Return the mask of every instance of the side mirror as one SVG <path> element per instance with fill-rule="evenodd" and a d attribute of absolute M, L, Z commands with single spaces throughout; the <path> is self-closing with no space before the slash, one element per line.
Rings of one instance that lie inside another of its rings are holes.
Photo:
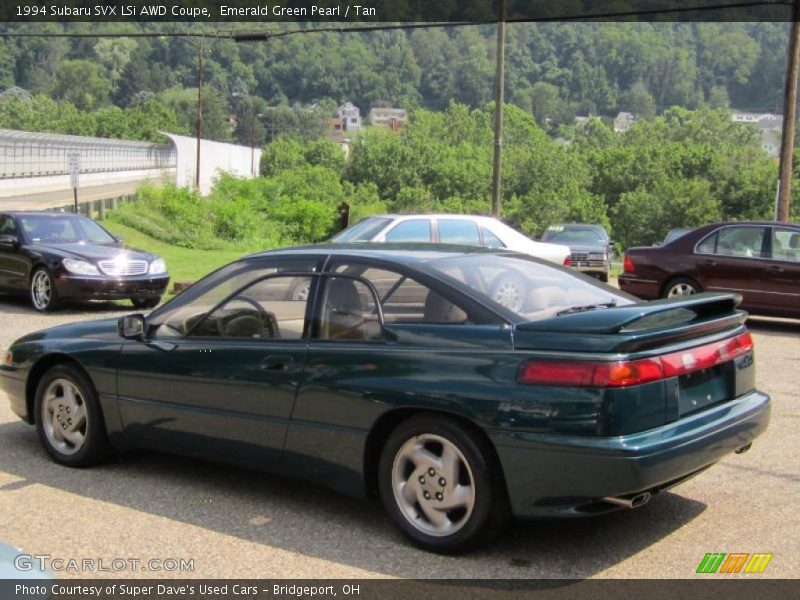
<path fill-rule="evenodd" d="M 115 242 L 121 244 L 124 242 L 124 238 L 118 236 L 114 236 L 114 238 Z"/>
<path fill-rule="evenodd" d="M 19 240 L 16 235 L 10 234 L 0 235 L 0 247 L 15 249 L 19 247 Z"/>
<path fill-rule="evenodd" d="M 121 317 L 118 322 L 118 334 L 125 339 L 133 339 L 137 340 L 143 338 L 145 330 L 145 319 L 144 314 L 136 313 Z"/>

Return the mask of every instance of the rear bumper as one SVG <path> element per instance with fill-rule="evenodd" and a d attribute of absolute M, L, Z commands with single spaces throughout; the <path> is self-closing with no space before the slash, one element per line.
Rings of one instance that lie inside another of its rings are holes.
<path fill-rule="evenodd" d="M 55 283 L 59 298 L 66 299 L 109 300 L 113 299 L 150 298 L 162 296 L 166 290 L 170 277 L 166 276 L 152 276 L 130 277 L 116 279 L 112 278 L 84 278 L 68 276 L 57 277 Z"/>
<path fill-rule="evenodd" d="M 607 274 L 611 271 L 609 265 L 594 266 L 578 265 L 572 264 L 571 267 L 575 270 L 585 273 Z"/>
<path fill-rule="evenodd" d="M 650 279 L 642 279 L 626 274 L 622 274 L 618 279 L 620 289 L 628 293 L 643 299 L 650 300 L 660 298 L 661 287 L 658 281 Z"/>
<path fill-rule="evenodd" d="M 770 411 L 770 397 L 756 390 L 732 401 L 658 428 L 643 432 L 610 438 L 496 431 L 490 433 L 503 467 L 514 514 L 519 517 L 594 514 L 601 498 L 609 496 L 624 496 L 645 491 L 657 491 L 691 476 L 731 453 L 749 444 L 767 428 Z"/>

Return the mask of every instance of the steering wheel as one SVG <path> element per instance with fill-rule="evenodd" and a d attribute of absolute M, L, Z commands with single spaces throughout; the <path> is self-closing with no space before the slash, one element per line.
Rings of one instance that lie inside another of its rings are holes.
<path fill-rule="evenodd" d="M 230 299 L 229 302 L 241 301 L 249 305 L 254 308 L 261 318 L 262 330 L 265 326 L 268 330 L 269 338 L 278 338 L 277 325 L 274 314 L 268 311 L 257 301 L 251 297 L 244 294 L 240 294 Z M 222 324 L 218 322 L 218 327 L 222 330 Z M 224 335 L 224 332 L 220 331 L 220 335 Z"/>

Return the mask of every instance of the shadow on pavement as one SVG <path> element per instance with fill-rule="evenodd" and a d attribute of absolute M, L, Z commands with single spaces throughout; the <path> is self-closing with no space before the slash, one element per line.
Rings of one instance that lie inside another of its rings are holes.
<path fill-rule="evenodd" d="M 765 317 L 754 317 L 750 316 L 747 321 L 747 326 L 755 332 L 768 334 L 772 333 L 784 335 L 788 333 L 800 334 L 800 320 L 784 319 Z"/>
<path fill-rule="evenodd" d="M 90 316 L 94 314 L 102 315 L 108 312 L 135 311 L 130 302 L 121 301 L 117 302 L 108 301 L 86 302 L 65 302 L 62 308 L 51 313 L 38 313 L 32 306 L 29 299 L 23 296 L 0 295 L 0 313 L 5 314 L 21 315 L 60 316 L 65 316 L 83 314 Z"/>
<path fill-rule="evenodd" d="M 492 547 L 460 557 L 437 556 L 412 547 L 396 532 L 377 500 L 361 501 L 344 497 L 324 488 L 256 472 L 162 454 L 142 452 L 120 458 L 118 462 L 91 469 L 67 469 L 51 462 L 38 442 L 34 428 L 21 422 L 0 424 L 3 450 L 0 454 L 0 470 L 23 479 L 0 487 L 1 495 L 36 483 L 244 539 L 390 576 L 414 578 L 586 578 L 603 571 L 645 549 L 690 522 L 705 510 L 705 505 L 673 493 L 663 493 L 641 508 L 588 519 L 515 523 Z M 36 518 L 19 512 L 14 519 Z"/>

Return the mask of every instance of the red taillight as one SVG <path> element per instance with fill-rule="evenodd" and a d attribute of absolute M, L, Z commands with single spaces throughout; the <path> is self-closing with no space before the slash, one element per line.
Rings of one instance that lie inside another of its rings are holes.
<path fill-rule="evenodd" d="M 633 272 L 635 268 L 632 260 L 627 254 L 624 256 L 623 267 L 625 272 Z"/>
<path fill-rule="evenodd" d="M 719 342 L 684 351 L 672 353 L 661 357 L 661 361 L 664 367 L 665 377 L 677 376 L 712 367 L 722 363 L 727 362 L 749 352 L 753 349 L 753 341 L 750 333 L 746 332 L 733 338 Z"/>
<path fill-rule="evenodd" d="M 641 384 L 677 376 L 712 367 L 732 360 L 751 351 L 753 347 L 752 337 L 748 331 L 734 338 L 659 357 L 627 361 L 608 362 L 535 360 L 524 363 L 518 374 L 518 382 L 526 384 L 584 387 L 624 387 Z"/>
<path fill-rule="evenodd" d="M 598 363 L 595 370 L 593 382 L 593 387 L 624 387 L 646 383 L 664 378 L 664 371 L 661 363 L 658 358 L 629 361 L 622 361 L 611 363 Z"/>
<path fill-rule="evenodd" d="M 563 266 L 567 266 L 567 267 L 571 266 L 571 256 L 569 255 L 567 255 L 564 260 L 563 262 Z"/>
<path fill-rule="evenodd" d="M 566 361 L 531 361 L 524 364 L 519 372 L 518 379 L 519 383 L 546 385 L 564 385 L 584 387 L 592 385 L 596 363 L 590 362 Z"/>

